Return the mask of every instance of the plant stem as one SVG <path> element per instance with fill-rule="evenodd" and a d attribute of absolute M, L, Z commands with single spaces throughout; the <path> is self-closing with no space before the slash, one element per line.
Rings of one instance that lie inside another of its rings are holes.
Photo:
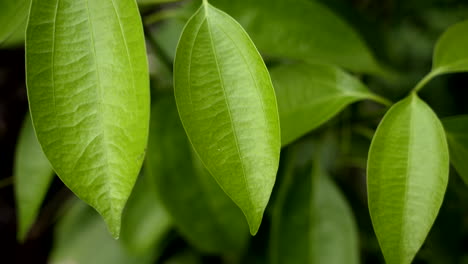
<path fill-rule="evenodd" d="M 393 105 L 393 104 L 394 103 L 389 100 L 379 95 L 373 95 L 370 99 L 385 106 L 389 107 Z"/>
<path fill-rule="evenodd" d="M 166 9 L 168 10 L 164 10 L 157 12 L 153 13 L 144 18 L 144 24 L 147 25 L 151 25 L 162 21 L 167 19 L 176 18 L 182 18 L 183 16 L 180 10 L 178 9 Z"/>
<path fill-rule="evenodd" d="M 416 93 L 420 91 L 426 84 L 436 76 L 438 75 L 438 73 L 433 71 L 432 71 L 428 74 L 421 80 L 419 82 L 412 91 L 412 92 Z"/>

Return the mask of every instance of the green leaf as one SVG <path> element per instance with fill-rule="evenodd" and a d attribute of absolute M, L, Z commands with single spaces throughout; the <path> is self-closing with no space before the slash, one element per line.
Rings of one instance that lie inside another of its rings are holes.
<path fill-rule="evenodd" d="M 276 100 L 269 74 L 261 57 L 247 34 L 238 23 L 226 14 L 205 2 L 186 25 L 178 45 L 174 69 L 175 95 L 182 123 L 195 150 L 208 170 L 223 189 L 243 211 L 248 221 L 251 234 L 255 235 L 259 227 L 274 184 L 279 161 L 280 143 L 280 132 Z"/>
<path fill-rule="evenodd" d="M 163 206 L 150 181 L 145 172 L 139 178 L 135 186 L 124 210 L 122 222 L 121 241 L 126 248 L 131 252 L 138 255 L 142 255 L 159 248 L 172 226 L 172 222 L 168 213 Z"/>
<path fill-rule="evenodd" d="M 436 45 L 433 61 L 433 69 L 432 71 L 438 74 L 460 72 L 464 72 L 468 71 L 468 35 L 466 34 L 468 31 L 468 20 L 452 26 L 441 36 Z"/>
<path fill-rule="evenodd" d="M 146 264 L 154 263 L 154 258 L 151 253 L 146 255 L 138 256 L 134 256 L 128 253 L 118 240 L 114 240 L 108 233 L 104 224 L 97 213 L 84 203 L 76 199 L 69 201 L 68 210 L 55 227 L 53 246 L 50 254 L 48 263 L 55 264 L 73 263 L 74 264 L 101 264 L 105 263 L 120 264 L 127 264 L 131 263 Z"/>
<path fill-rule="evenodd" d="M 231 15 L 245 28 L 262 54 L 268 57 L 279 58 L 288 58 L 316 62 L 324 62 L 337 65 L 353 71 L 382 74 L 386 71 L 381 68 L 374 58 L 372 53 L 356 31 L 343 20 L 317 1 L 301 0 L 291 0 L 287 1 L 281 0 L 239 0 L 235 1 L 229 0 L 211 0 L 212 3 Z"/>
<path fill-rule="evenodd" d="M 24 43 L 25 33 L 29 9 L 31 4 L 32 0 L 2 0 L 0 3 L 0 47 L 10 46 L 17 45 Z"/>
<path fill-rule="evenodd" d="M 188 140 L 178 116 L 176 105 L 173 97 L 163 97 L 154 104 L 151 119 L 151 132 L 148 146 L 147 165 L 148 170 L 163 204 L 171 215 L 175 226 L 182 235 L 193 245 L 202 251 L 210 253 L 222 253 L 230 251 L 237 252 L 245 247 L 248 237 L 248 227 L 240 210 L 222 190 L 193 153 Z"/>
<path fill-rule="evenodd" d="M 282 145 L 284 146 L 299 138 L 305 134 L 318 127 L 337 114 L 350 104 L 360 100 L 371 99 L 386 103 L 384 100 L 370 92 L 365 85 L 357 79 L 337 68 L 333 66 L 316 64 L 299 63 L 282 65 L 271 69 L 271 75 L 278 100 L 278 106 L 280 118 L 281 128 Z"/>
<path fill-rule="evenodd" d="M 443 120 L 443 124 L 445 129 L 450 152 L 450 159 L 451 163 L 454 167 L 463 180 L 468 184 L 468 164 L 466 160 L 468 156 L 468 115 L 462 115 L 464 116 L 459 116 L 447 118 Z"/>
<path fill-rule="evenodd" d="M 165 3 L 176 2 L 181 0 L 137 0 L 138 5 L 146 6 L 147 5 L 153 5 Z"/>
<path fill-rule="evenodd" d="M 279 191 L 279 196 L 273 216 L 271 235 L 271 263 L 281 263 L 340 264 L 344 263 L 355 264 L 359 263 L 359 251 L 357 229 L 351 209 L 346 200 L 337 187 L 320 167 L 316 161 L 311 175 L 308 169 L 305 174 L 300 170 L 288 168 L 283 182 Z"/>
<path fill-rule="evenodd" d="M 32 117 L 37 136 L 44 151 L 58 175 L 67 186 L 80 198 L 92 206 L 102 215 L 114 237 L 119 236 L 122 211 L 134 184 L 144 158 L 149 124 L 149 81 L 144 39 L 140 16 L 134 0 L 95 0 L 91 1 L 61 0 L 33 0 L 27 32 L 26 50 L 28 94 Z"/>
<path fill-rule="evenodd" d="M 368 177 L 368 196 L 369 208 L 373 226 L 383 252 L 387 264 L 410 264 L 428 234 L 441 206 L 448 181 L 449 163 L 448 149 L 444 131 L 440 121 L 430 107 L 413 93 L 410 96 L 394 105 L 384 117 L 375 134 L 370 148 L 367 171 Z"/>
<path fill-rule="evenodd" d="M 30 228 L 34 222 L 39 212 L 41 206 L 54 175 L 53 170 L 48 160 L 44 154 L 36 138 L 29 113 L 28 113 L 23 123 L 16 149 L 14 169 L 15 189 L 15 194 L 18 211 L 18 239 L 23 242 Z"/>

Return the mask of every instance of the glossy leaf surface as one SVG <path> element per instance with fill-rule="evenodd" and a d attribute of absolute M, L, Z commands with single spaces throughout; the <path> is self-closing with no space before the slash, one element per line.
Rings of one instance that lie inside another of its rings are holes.
<path fill-rule="evenodd" d="M 123 214 L 121 238 L 120 239 L 124 246 L 131 252 L 138 255 L 146 254 L 159 248 L 172 226 L 172 222 L 168 213 L 162 204 L 145 171 L 139 178 L 128 201 Z"/>
<path fill-rule="evenodd" d="M 24 38 L 29 10 L 32 0 L 2 0 L 0 3 L 0 47 L 19 44 L 24 42 Z"/>
<path fill-rule="evenodd" d="M 433 72 L 438 74 L 442 73 L 461 72 L 468 71 L 468 49 L 466 48 L 468 45 L 468 21 L 464 21 L 450 27 L 439 39 L 434 52 L 433 65 Z"/>
<path fill-rule="evenodd" d="M 281 134 L 283 146 L 288 144 L 321 125 L 341 111 L 348 105 L 357 101 L 367 99 L 373 99 L 378 98 L 368 90 L 366 86 L 357 79 L 342 71 L 335 67 L 326 65 L 301 63 L 299 64 L 288 64 L 279 66 L 271 69 L 271 76 L 276 92 L 281 125 Z"/>
<path fill-rule="evenodd" d="M 31 119 L 28 113 L 23 124 L 17 145 L 14 168 L 15 190 L 15 194 L 18 211 L 18 240 L 24 240 L 28 231 L 38 215 L 40 207 L 47 192 L 54 175 L 54 172 L 48 160 L 44 154 L 37 140 L 32 124 Z"/>
<path fill-rule="evenodd" d="M 38 0 L 33 2 L 27 33 L 26 51 L 28 96 L 34 125 L 40 143 L 52 165 L 60 178 L 76 195 L 96 209 L 102 215 L 114 237 L 118 237 L 120 230 L 121 214 L 135 181 L 144 158 L 149 122 L 149 88 L 148 69 L 141 20 L 134 0 L 78 0 Z"/>
<path fill-rule="evenodd" d="M 433 224 L 443 200 L 448 181 L 449 163 L 448 149 L 444 131 L 440 121 L 430 107 L 414 94 L 412 94 L 392 107 L 384 117 L 375 134 L 370 148 L 367 171 L 368 183 L 368 196 L 369 208 L 374 228 L 387 264 L 409 264 L 423 243 Z"/>
<path fill-rule="evenodd" d="M 275 95 L 266 66 L 251 40 L 239 24 L 226 14 L 205 2 L 186 25 L 178 45 L 174 69 L 175 95 L 181 120 L 193 147 L 206 167 L 222 188 L 243 211 L 248 221 L 251 233 L 255 235 L 259 227 L 274 184 L 279 161 L 280 143 L 280 133 L 278 113 Z"/>
<path fill-rule="evenodd" d="M 136 256 L 129 253 L 122 245 L 119 240 L 114 240 L 108 232 L 104 223 L 96 212 L 83 202 L 77 199 L 71 201 L 68 209 L 66 213 L 57 224 L 54 231 L 54 242 L 48 263 L 55 264 L 73 263 L 74 264 L 101 264 L 105 263 L 120 264 L 127 264 L 131 263 L 146 264 L 154 263 L 154 259 L 151 253 L 146 255 Z"/>
<path fill-rule="evenodd" d="M 174 99 L 170 97 L 166 97 L 157 101 L 153 107 L 150 138 L 148 146 L 147 167 L 162 202 L 172 217 L 175 226 L 184 237 L 197 248 L 205 252 L 214 253 L 238 251 L 245 247 L 248 237 L 248 226 L 240 210 L 222 190 L 213 178 L 206 170 L 192 151 L 178 115 Z"/>
<path fill-rule="evenodd" d="M 337 65 L 353 71 L 371 73 L 381 73 L 382 71 L 369 49 L 354 29 L 339 17 L 317 1 L 303 0 L 258 0 L 252 1 L 212 0 L 211 3 L 234 17 L 247 31 L 262 54 L 268 57 L 279 58 L 287 58 L 317 62 L 324 62 Z"/>
<path fill-rule="evenodd" d="M 455 168 L 458 173 L 467 185 L 468 183 L 468 165 L 467 161 L 468 153 L 468 116 L 464 115 L 465 116 L 459 116 L 447 118 L 443 120 L 443 124 L 445 129 L 450 151 L 450 159 L 451 163 Z"/>
<path fill-rule="evenodd" d="M 295 170 L 289 169 L 279 191 L 278 201 L 273 216 L 271 235 L 271 263 L 302 263 L 319 264 L 323 263 L 336 264 L 346 263 L 353 264 L 359 263 L 359 252 L 357 230 L 352 211 L 343 195 L 322 169 L 317 165 L 313 167 L 312 175 L 308 170 Z"/>

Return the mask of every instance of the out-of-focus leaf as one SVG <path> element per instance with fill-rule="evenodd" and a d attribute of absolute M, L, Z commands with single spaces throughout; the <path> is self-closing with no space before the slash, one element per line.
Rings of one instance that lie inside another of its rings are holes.
<path fill-rule="evenodd" d="M 134 256 L 128 253 L 119 240 L 114 240 L 111 235 L 107 232 L 105 224 L 94 210 L 84 203 L 76 199 L 71 201 L 71 206 L 67 212 L 57 224 L 55 229 L 53 247 L 49 259 L 49 263 L 54 264 L 101 264 L 105 263 L 120 264 L 127 264 L 136 263 L 140 264 L 153 263 L 154 260 L 151 252 L 143 256 Z"/>
<path fill-rule="evenodd" d="M 468 42 L 468 19 L 466 21 L 453 25 L 441 36 L 436 45 L 433 61 L 433 74 L 438 74 L 458 72 L 464 72 L 468 71 L 468 48 L 467 50 Z"/>
<path fill-rule="evenodd" d="M 203 262 L 200 256 L 198 256 L 195 252 L 189 251 L 184 251 L 173 256 L 164 262 L 162 263 L 165 264 L 202 264 Z"/>
<path fill-rule="evenodd" d="M 146 174 L 147 173 L 143 173 L 137 182 L 124 210 L 122 222 L 121 240 L 123 244 L 129 251 L 139 255 L 160 249 L 160 245 L 170 229 L 172 225 L 170 217 L 166 210 L 161 203 L 159 198 L 156 194 L 156 192 Z"/>
<path fill-rule="evenodd" d="M 448 181 L 449 165 L 449 156 L 447 143 L 442 124 L 430 107 L 413 93 L 408 97 L 394 105 L 387 113 L 378 128 L 371 144 L 368 161 L 367 176 L 369 210 L 374 228 L 387 264 L 409 264 L 412 260 L 424 242 L 438 213 L 443 200 Z"/>
<path fill-rule="evenodd" d="M 468 183 L 468 164 L 467 160 L 468 154 L 468 115 L 462 115 L 464 116 L 459 116 L 447 118 L 443 120 L 443 124 L 445 129 L 450 151 L 450 159 L 451 163 L 455 168 L 458 173 L 467 185 Z"/>
<path fill-rule="evenodd" d="M 154 103 L 151 118 L 151 131 L 148 145 L 147 162 L 148 173 L 154 181 L 158 195 L 172 217 L 175 226 L 184 237 L 193 245 L 203 251 L 211 253 L 217 253 L 233 251 L 237 252 L 245 247 L 248 237 L 248 227 L 240 210 L 228 197 L 209 174 L 192 151 L 178 115 L 173 96 L 161 98 Z"/>
<path fill-rule="evenodd" d="M 44 154 L 36 138 L 29 113 L 28 113 L 23 123 L 16 149 L 14 170 L 15 184 L 15 194 L 18 211 L 18 240 L 24 240 L 30 228 L 37 216 L 42 203 L 54 175 L 54 172 L 48 160 Z"/>
<path fill-rule="evenodd" d="M 174 68 L 174 78 L 175 96 L 181 120 L 189 138 L 196 152 L 205 166 L 221 187 L 242 210 L 249 224 L 251 234 L 255 235 L 261 223 L 264 211 L 269 200 L 277 172 L 281 145 L 279 121 L 276 99 L 268 71 L 260 55 L 247 34 L 237 22 L 225 13 L 205 2 L 186 25 L 178 45 Z"/>
<path fill-rule="evenodd" d="M 181 1 L 179 0 L 137 0 L 138 5 L 145 6 L 149 5 L 153 5 L 165 3 L 176 2 Z"/>
<path fill-rule="evenodd" d="M 344 263 L 355 264 L 359 263 L 359 251 L 357 229 L 351 209 L 338 189 L 316 162 L 313 169 L 312 175 L 300 173 L 291 168 L 286 171 L 286 176 L 279 192 L 278 202 L 273 215 L 271 245 L 271 263 L 281 263 L 340 264 Z"/>
<path fill-rule="evenodd" d="M 29 103 L 36 133 L 44 151 L 59 177 L 78 197 L 92 206 L 102 215 L 114 237 L 119 237 L 122 211 L 131 191 L 144 159 L 149 123 L 149 80 L 144 37 L 138 8 L 134 0 L 99 0 L 87 1 L 65 0 L 35 0 L 32 4 L 26 38 L 27 82 Z"/>
<path fill-rule="evenodd" d="M 0 47 L 19 45 L 24 43 L 26 27 L 29 9 L 32 1 L 30 0 L 2 0 L 0 3 Z"/>
<path fill-rule="evenodd" d="M 282 145 L 284 146 L 288 144 L 321 125 L 341 111 L 348 105 L 357 101 L 367 99 L 371 99 L 382 102 L 382 99 L 369 91 L 368 88 L 357 79 L 333 66 L 325 65 L 300 63 L 302 64 L 288 64 L 279 66 L 271 69 L 271 75 L 278 100 L 278 104 L 281 126 Z"/>
<path fill-rule="evenodd" d="M 294 59 L 335 64 L 353 71 L 382 74 L 384 71 L 375 60 L 371 52 L 355 30 L 327 8 L 316 1 L 300 0 L 291 0 L 287 1 L 281 0 L 239 0 L 235 1 L 229 0 L 212 0 L 211 3 L 233 16 L 247 31 L 262 54 L 269 57 L 280 58 L 284 57 Z"/>

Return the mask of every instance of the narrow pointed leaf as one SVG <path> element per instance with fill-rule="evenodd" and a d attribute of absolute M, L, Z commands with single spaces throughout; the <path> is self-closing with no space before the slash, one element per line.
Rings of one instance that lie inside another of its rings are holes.
<path fill-rule="evenodd" d="M 0 47 L 10 46 L 14 45 L 18 45 L 24 43 L 25 33 L 29 9 L 32 1 L 30 0 L 2 0 L 0 3 Z"/>
<path fill-rule="evenodd" d="M 359 253 L 357 229 L 351 209 L 339 190 L 318 165 L 313 167 L 312 176 L 308 171 L 304 173 L 297 169 L 290 169 L 287 173 L 285 180 L 281 186 L 279 199 L 273 214 L 271 245 L 271 263 L 277 264 L 281 263 L 340 264 L 344 263 L 355 264 L 359 263 Z"/>
<path fill-rule="evenodd" d="M 131 252 L 137 255 L 142 255 L 155 250 L 160 249 L 164 239 L 168 233 L 172 226 L 172 222 L 168 213 L 162 204 L 145 171 L 139 178 L 128 201 L 123 214 L 122 223 L 122 230 L 120 240 L 125 247 Z M 162 254 L 162 251 L 157 252 Z"/>
<path fill-rule="evenodd" d="M 205 166 L 223 189 L 243 211 L 248 221 L 251 233 L 256 234 L 261 222 L 264 210 L 269 200 L 278 167 L 280 147 L 280 133 L 277 106 L 274 92 L 268 72 L 262 59 L 251 40 L 239 24 L 226 14 L 205 2 L 186 25 L 178 45 L 174 69 L 175 95 L 181 120 L 192 144 Z"/>
<path fill-rule="evenodd" d="M 32 5 L 27 32 L 26 50 L 28 95 L 34 127 L 40 143 L 46 155 L 60 178 L 77 196 L 92 206 L 102 215 L 114 237 L 118 237 L 120 230 L 121 214 L 142 164 L 147 137 L 149 122 L 149 90 L 148 69 L 141 20 L 134 0 L 51 0 L 35 0 Z"/>
<path fill-rule="evenodd" d="M 430 107 L 414 93 L 392 107 L 384 117 L 375 134 L 370 148 L 367 171 L 368 183 L 368 202 L 373 225 L 387 264 L 409 264 L 412 260 L 422 245 L 432 226 L 442 203 L 448 180 L 449 160 L 447 144 L 444 131 L 440 121 Z"/>
<path fill-rule="evenodd" d="M 292 59 L 316 62 L 324 62 L 337 65 L 353 71 L 379 74 L 385 71 L 376 61 L 371 51 L 355 30 L 342 19 L 318 1 L 302 0 L 239 0 L 235 1 L 229 0 L 211 0 L 212 4 L 231 15 L 245 28 L 262 54 L 269 57 L 278 58 L 288 57 Z"/>
<path fill-rule="evenodd" d="M 18 211 L 18 240 L 24 240 L 31 226 L 34 222 L 39 212 L 40 207 L 47 192 L 54 175 L 53 170 L 48 160 L 44 154 L 37 140 L 32 124 L 31 119 L 28 113 L 22 127 L 16 149 L 14 170 L 15 188 L 15 194 Z"/>
<path fill-rule="evenodd" d="M 271 76 L 278 100 L 278 104 L 281 126 L 282 145 L 284 146 L 288 144 L 321 125 L 341 111 L 348 105 L 357 101 L 367 99 L 375 99 L 379 100 L 379 98 L 368 90 L 366 86 L 357 79 L 342 71 L 335 67 L 326 65 L 301 63 L 299 64 L 289 64 L 276 67 L 271 70 Z"/>
<path fill-rule="evenodd" d="M 441 36 L 436 45 L 433 61 L 433 72 L 439 74 L 445 73 L 462 72 L 468 71 L 468 49 L 466 48 L 468 45 L 468 20 L 452 26 Z"/>
<path fill-rule="evenodd" d="M 101 264 L 105 263 L 120 264 L 127 264 L 131 263 L 146 264 L 154 263 L 153 252 L 143 255 L 136 256 L 128 253 L 119 240 L 114 240 L 108 232 L 104 223 L 96 212 L 91 208 L 80 200 L 75 200 L 69 201 L 68 210 L 55 226 L 53 246 L 47 263 L 54 264 L 62 264 L 66 263 L 81 264 Z"/>
<path fill-rule="evenodd" d="M 468 183 L 468 165 L 467 161 L 468 153 L 468 118 L 467 114 L 462 116 L 459 116 L 447 118 L 443 120 L 443 124 L 445 129 L 449 147 L 450 153 L 450 161 L 458 173 L 467 185 Z"/>
<path fill-rule="evenodd" d="M 239 209 L 222 190 L 193 153 L 179 118 L 174 99 L 170 97 L 166 97 L 157 101 L 153 108 L 151 119 L 151 132 L 148 146 L 147 167 L 161 200 L 172 217 L 175 226 L 178 230 L 189 242 L 202 251 L 212 253 L 238 252 L 245 247 L 248 237 L 248 227 L 244 217 Z"/>

